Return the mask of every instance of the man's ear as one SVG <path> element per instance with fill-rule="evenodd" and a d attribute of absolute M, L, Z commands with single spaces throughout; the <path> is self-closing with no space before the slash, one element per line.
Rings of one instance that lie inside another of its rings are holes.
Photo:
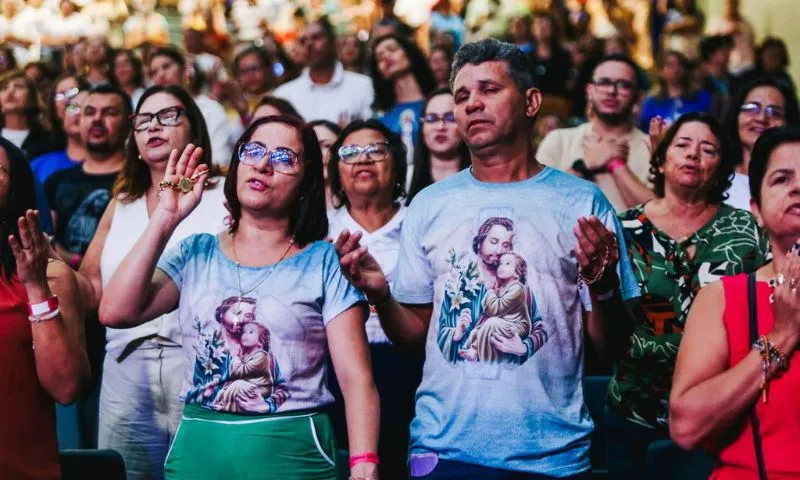
<path fill-rule="evenodd" d="M 540 110 L 542 102 L 542 96 L 541 91 L 536 88 L 530 88 L 525 92 L 526 108 L 526 116 L 530 118 L 534 118 Z"/>

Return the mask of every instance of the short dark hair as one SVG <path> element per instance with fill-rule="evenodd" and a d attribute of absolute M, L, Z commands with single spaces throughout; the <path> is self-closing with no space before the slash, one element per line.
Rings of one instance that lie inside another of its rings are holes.
<path fill-rule="evenodd" d="M 787 125 L 787 126 L 772 128 L 765 131 L 760 135 L 754 146 L 749 166 L 749 185 L 752 198 L 755 199 L 757 205 L 761 206 L 761 194 L 763 179 L 765 175 L 770 158 L 774 151 L 780 146 L 787 143 L 800 143 L 800 128 L 796 125 Z"/>
<path fill-rule="evenodd" d="M 640 68 L 629 56 L 618 54 L 602 56 L 592 70 L 592 75 L 602 65 L 609 62 L 615 62 L 624 63 L 632 69 L 634 75 L 633 75 L 637 90 L 641 87 L 639 75 Z"/>
<path fill-rule="evenodd" d="M 434 183 L 431 172 L 430 151 L 424 139 L 423 124 L 419 129 L 415 145 L 413 156 L 413 162 L 414 168 L 407 198 L 407 204 L 410 204 L 413 199 L 421 190 Z M 459 169 L 462 170 L 471 166 L 471 158 L 469 150 L 463 139 L 461 139 L 459 147 Z M 433 91 L 426 99 L 422 109 L 422 115 L 424 116 L 427 109 L 428 105 L 433 98 L 440 95 L 453 95 L 449 88 L 443 87 Z"/>
<path fill-rule="evenodd" d="M 785 42 L 781 38 L 769 36 L 765 38 L 761 44 L 757 49 L 756 55 L 757 69 L 763 69 L 763 63 L 762 58 L 764 51 L 770 48 L 777 48 L 780 52 L 784 69 L 790 65 L 790 58 L 788 49 Z"/>
<path fill-rule="evenodd" d="M 455 78 L 462 68 L 468 64 L 477 65 L 492 61 L 501 61 L 506 63 L 508 67 L 508 73 L 523 96 L 528 89 L 537 87 L 537 82 L 528 57 L 516 46 L 512 44 L 489 38 L 475 42 L 464 44 L 455 55 L 450 80 L 450 87 L 453 91 Z"/>
<path fill-rule="evenodd" d="M 123 49 L 115 52 L 112 57 L 112 60 L 116 60 L 117 56 L 124 55 L 132 64 L 134 73 L 133 78 L 133 82 L 136 87 L 141 88 L 144 84 L 145 79 L 143 62 L 133 50 L 127 49 Z M 119 80 L 116 75 L 112 64 L 112 67 L 109 71 L 109 77 L 110 83 L 121 87 Z"/>
<path fill-rule="evenodd" d="M 327 15 L 324 15 L 310 23 L 315 23 L 319 24 L 324 34 L 329 41 L 335 43 L 337 36 L 334 28 Z"/>
<path fill-rule="evenodd" d="M 402 36 L 396 35 L 387 35 L 379 38 L 372 47 L 373 54 L 380 44 L 388 40 L 395 40 L 400 46 L 407 57 L 414 76 L 423 95 L 428 95 L 435 87 L 435 80 L 427 59 L 424 54 L 414 42 Z M 394 87 L 392 79 L 383 78 L 378 69 L 377 59 L 374 54 L 370 56 L 369 67 L 375 93 L 374 107 L 378 110 L 386 111 L 397 103 Z"/>
<path fill-rule="evenodd" d="M 250 141 L 255 131 L 262 126 L 271 123 L 282 123 L 295 129 L 301 138 L 303 149 L 302 159 L 306 169 L 300 185 L 299 197 L 293 204 L 290 215 L 289 230 L 294 236 L 295 242 L 300 246 L 326 238 L 329 228 L 326 207 L 322 155 L 314 129 L 297 117 L 288 115 L 279 115 L 260 118 L 251 124 L 241 136 L 234 147 L 224 187 L 224 191 L 232 219 L 230 231 L 235 233 L 241 216 L 241 206 L 237 191 L 238 167 L 240 162 L 238 153 L 241 146 Z"/>
<path fill-rule="evenodd" d="M 711 35 L 713 36 L 704 37 L 700 43 L 700 54 L 703 61 L 709 61 L 711 58 L 717 51 L 725 49 L 731 49 L 733 46 L 733 38 L 728 35 Z"/>
<path fill-rule="evenodd" d="M 9 234 L 19 239 L 18 219 L 23 216 L 27 210 L 37 208 L 35 192 L 35 178 L 25 154 L 7 139 L 0 137 L 0 146 L 5 152 L 9 160 L 9 186 L 7 204 L 5 208 L 0 209 L 0 268 L 6 280 L 10 281 L 11 277 L 16 273 L 16 261 L 8 241 Z M 40 212 L 41 215 L 46 215 L 50 212 Z"/>
<path fill-rule="evenodd" d="M 315 120 L 307 123 L 312 128 L 319 126 L 325 127 L 337 136 L 338 139 L 342 132 L 342 128 L 337 124 L 328 120 L 321 119 L 319 120 Z"/>
<path fill-rule="evenodd" d="M 168 57 L 179 65 L 181 69 L 185 69 L 187 65 L 186 57 L 178 50 L 172 47 L 164 46 L 160 46 L 151 51 L 147 58 L 147 62 L 148 68 L 156 57 L 163 56 Z"/>
<path fill-rule="evenodd" d="M 176 85 L 164 86 L 153 85 L 143 93 L 136 106 L 135 113 L 139 112 L 146 99 L 158 93 L 166 93 L 174 97 L 182 104 L 184 117 L 189 121 L 190 127 L 189 142 L 203 150 L 203 155 L 198 163 L 208 166 L 209 171 L 208 180 L 221 175 L 220 167 L 212 163 L 211 143 L 204 117 L 189 93 L 181 87 Z M 116 198 L 119 194 L 126 194 L 120 200 L 125 203 L 131 202 L 143 196 L 151 185 L 151 177 L 149 168 L 142 159 L 135 138 L 135 133 L 132 128 L 127 142 L 125 163 L 121 172 L 117 177 L 113 190 L 112 196 Z"/>
<path fill-rule="evenodd" d="M 281 115 L 291 115 L 303 120 L 303 118 L 300 114 L 290 102 L 282 98 L 269 95 L 264 95 L 256 105 L 250 115 L 254 115 L 257 109 L 262 106 L 269 105 L 274 107 L 279 111 Z"/>
<path fill-rule="evenodd" d="M 109 95 L 116 95 L 122 99 L 124 111 L 123 113 L 126 119 L 133 113 L 131 97 L 126 92 L 119 87 L 111 84 L 100 84 L 89 89 L 88 95 L 96 94 Z"/>
<path fill-rule="evenodd" d="M 265 48 L 253 45 L 244 49 L 237 54 L 234 59 L 231 68 L 232 72 L 235 77 L 238 77 L 240 68 L 239 63 L 245 56 L 255 55 L 260 59 L 265 69 L 271 70 L 273 63 L 274 63 L 270 54 Z"/>
<path fill-rule="evenodd" d="M 393 162 L 395 182 L 392 193 L 392 200 L 396 201 L 405 195 L 405 185 L 407 170 L 407 150 L 401 138 L 378 120 L 372 119 L 368 120 L 355 120 L 345 127 L 330 149 L 330 158 L 328 166 L 328 176 L 333 197 L 334 208 L 349 207 L 350 203 L 343 189 L 338 167 L 340 162 L 339 149 L 350 134 L 362 130 L 375 130 L 386 138 Z"/>
<path fill-rule="evenodd" d="M 751 80 L 739 88 L 727 108 L 723 124 L 731 144 L 731 156 L 724 159 L 735 167 L 743 163 L 743 149 L 739 132 L 739 116 L 741 107 L 745 102 L 751 91 L 760 87 L 772 87 L 779 91 L 783 97 L 785 105 L 784 110 L 786 124 L 800 124 L 800 107 L 791 86 L 787 85 L 781 78 L 773 75 L 763 75 Z"/>
<path fill-rule="evenodd" d="M 730 142 L 720 122 L 711 114 L 694 112 L 683 115 L 671 125 L 653 153 L 650 162 L 650 178 L 655 195 L 662 198 L 665 193 L 665 175 L 658 170 L 665 164 L 668 149 L 681 127 L 686 123 L 697 122 L 706 124 L 720 143 L 719 150 L 720 161 L 710 188 L 706 196 L 706 201 L 710 204 L 718 204 L 727 199 L 727 190 L 731 187 L 734 171 L 734 166 L 725 160 L 731 153 Z"/>

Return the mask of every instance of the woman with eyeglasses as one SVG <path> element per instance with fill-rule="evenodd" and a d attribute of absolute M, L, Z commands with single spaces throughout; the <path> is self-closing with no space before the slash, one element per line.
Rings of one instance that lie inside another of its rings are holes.
<path fill-rule="evenodd" d="M 57 146 L 50 129 L 44 106 L 41 101 L 36 84 L 20 70 L 12 70 L 0 76 L 0 117 L 1 135 L 23 151 L 29 161 L 43 154 L 56 150 Z"/>
<path fill-rule="evenodd" d="M 469 167 L 471 163 L 468 148 L 458 133 L 453 112 L 454 104 L 454 99 L 449 87 L 435 90 L 428 97 L 423 108 L 422 124 L 414 154 L 414 164 L 408 176 L 410 180 L 406 204 L 409 204 L 416 194 L 426 187 L 449 176 Z"/>
<path fill-rule="evenodd" d="M 74 166 L 82 162 L 86 153 L 85 146 L 80 134 L 80 108 L 89 88 L 88 82 L 80 76 L 66 76 L 56 83 L 56 89 L 49 107 L 51 121 L 54 127 L 54 131 L 54 136 L 63 138 L 63 148 L 37 157 L 31 161 L 31 167 L 38 180 L 42 185 L 51 174 Z"/>
<path fill-rule="evenodd" d="M 227 233 L 191 235 L 164 253 L 171 234 L 203 202 L 208 166 L 198 164 L 203 149 L 188 145 L 180 155 L 174 149 L 159 188 L 162 193 L 146 227 L 105 288 L 100 307 L 100 321 L 113 328 L 134 327 L 176 310 L 169 327 L 180 326 L 185 358 L 183 399 L 185 404 L 182 422 L 165 464 L 166 479 L 215 478 L 233 475 L 241 479 L 271 478 L 309 480 L 333 480 L 338 478 L 336 441 L 326 408 L 334 399 L 325 385 L 327 359 L 331 357 L 346 401 L 352 478 L 377 479 L 378 398 L 372 378 L 364 325 L 367 315 L 365 297 L 342 276 L 334 246 L 324 240 L 329 229 L 325 210 L 321 151 L 313 129 L 293 116 L 269 116 L 252 123 L 237 143 L 226 179 L 225 195 L 232 218 Z"/>
<path fill-rule="evenodd" d="M 771 76 L 764 76 L 751 81 L 742 86 L 730 104 L 724 124 L 733 147 L 731 158 L 725 159 L 734 165 L 735 171 L 726 203 L 740 209 L 750 210 L 751 193 L 748 173 L 752 150 L 757 140 L 765 130 L 779 126 L 800 124 L 800 110 L 794 92 L 779 79 Z"/>
<path fill-rule="evenodd" d="M 750 272 L 764 264 L 768 249 L 759 234 L 756 222 L 750 213 L 736 209 L 722 203 L 731 178 L 732 165 L 724 160 L 730 153 L 730 144 L 719 122 L 708 114 L 690 113 L 681 117 L 668 130 L 652 155 L 650 172 L 656 198 L 619 214 L 637 282 L 642 294 L 637 304 L 629 347 L 617 361 L 615 374 L 610 383 L 604 421 L 608 439 L 606 452 L 610 478 L 635 480 L 646 478 L 647 449 L 651 443 L 669 439 L 669 396 L 675 363 L 689 310 L 701 287 L 723 276 Z"/>
<path fill-rule="evenodd" d="M 100 398 L 98 447 L 116 450 L 122 454 L 129 479 L 163 478 L 163 464 L 178 427 L 183 410 L 179 398 L 183 378 L 184 362 L 180 329 L 175 314 L 166 314 L 136 328 L 125 329 L 107 328 Z M 84 304 L 91 310 L 96 310 L 104 293 L 104 287 L 146 228 L 149 220 L 157 212 L 158 198 L 171 152 L 182 151 L 189 145 L 196 145 L 204 152 L 209 152 L 210 141 L 203 117 L 189 94 L 178 86 L 161 87 L 153 86 L 144 93 L 131 118 L 132 130 L 127 146 L 125 164 L 112 192 L 113 199 L 106 210 L 81 265 L 79 277 Z M 212 164 L 209 153 L 198 157 L 198 163 L 208 168 L 208 185 L 198 207 L 178 224 L 165 241 L 167 246 L 177 245 L 188 236 L 198 233 L 215 233 L 224 230 L 226 213 L 220 171 Z M 132 317 L 125 320 L 135 324 L 140 317 Z"/>
<path fill-rule="evenodd" d="M 334 208 L 328 212 L 330 225 L 329 238 L 336 239 L 343 231 L 360 232 L 362 245 L 375 256 L 387 277 L 392 278 L 398 258 L 400 246 L 399 239 L 406 208 L 403 199 L 407 165 L 405 147 L 400 138 L 379 121 L 353 121 L 346 127 L 331 147 L 331 156 L 328 168 Z M 414 395 L 421 378 L 421 361 L 403 357 L 391 343 L 382 328 L 374 309 L 370 309 L 370 316 L 366 324 L 366 331 L 369 342 L 375 383 L 380 394 L 381 411 L 388 413 L 381 418 L 379 447 L 381 475 L 387 478 L 407 478 L 407 450 L 409 438 L 409 426 L 414 413 Z M 344 430 L 341 409 L 335 419 L 340 431 Z"/>

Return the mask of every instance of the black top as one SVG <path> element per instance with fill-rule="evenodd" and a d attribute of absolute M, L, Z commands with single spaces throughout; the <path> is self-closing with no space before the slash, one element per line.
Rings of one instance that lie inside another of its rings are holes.
<path fill-rule="evenodd" d="M 118 173 L 95 175 L 85 173 L 81 164 L 52 174 L 45 183 L 45 190 L 50 207 L 56 214 L 56 224 L 55 237 L 57 242 L 68 251 L 83 255 L 86 251 L 94 235 L 100 220 L 111 199 L 111 192 Z"/>
<path fill-rule="evenodd" d="M 572 61 L 569 53 L 565 50 L 558 46 L 554 46 L 551 52 L 551 56 L 546 59 L 540 58 L 536 55 L 535 50 L 530 54 L 530 61 L 537 80 L 538 87 L 542 94 L 558 95 L 568 98 L 567 82 L 572 66 Z"/>
<path fill-rule="evenodd" d="M 27 159 L 30 161 L 44 154 L 59 150 L 59 142 L 55 135 L 42 129 L 35 128 L 31 128 L 29 133 L 21 145 L 21 149 L 25 154 Z"/>

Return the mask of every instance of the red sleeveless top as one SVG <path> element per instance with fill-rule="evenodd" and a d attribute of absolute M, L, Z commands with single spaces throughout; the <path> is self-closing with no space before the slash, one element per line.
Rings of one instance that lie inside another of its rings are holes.
<path fill-rule="evenodd" d="M 771 381 L 767 405 L 759 399 L 756 404 L 756 412 L 759 420 L 764 458 L 769 480 L 779 480 L 800 479 L 800 355 L 796 351 L 791 360 L 789 371 Z M 722 278 L 725 298 L 725 308 L 723 316 L 730 351 L 729 366 L 732 367 L 742 360 L 751 350 L 749 335 L 748 282 L 746 274 Z M 758 480 L 759 476 L 752 430 L 749 417 L 739 435 L 719 453 L 720 464 L 710 477 L 715 480 Z M 774 321 L 772 306 L 769 302 L 771 290 L 766 282 L 757 282 L 758 329 L 759 335 L 768 334 L 772 328 Z"/>
<path fill-rule="evenodd" d="M 3 480 L 34 479 L 50 480 L 60 479 L 59 455 L 57 443 L 54 401 L 41 387 L 37 374 L 32 343 L 32 335 L 27 308 L 27 295 L 23 287 L 13 279 L 10 283 L 0 271 L 0 476 Z"/>

